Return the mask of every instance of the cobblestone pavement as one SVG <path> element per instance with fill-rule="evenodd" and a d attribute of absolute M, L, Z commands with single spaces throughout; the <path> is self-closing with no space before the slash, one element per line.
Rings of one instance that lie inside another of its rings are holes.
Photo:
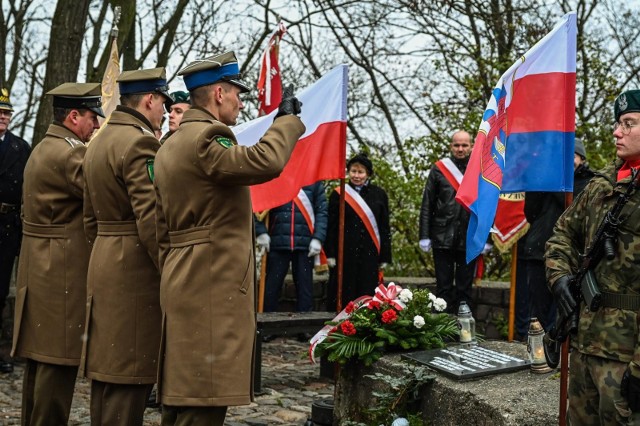
<path fill-rule="evenodd" d="M 311 407 L 314 400 L 331 398 L 333 394 L 333 381 L 320 377 L 320 365 L 312 365 L 307 358 L 302 358 L 308 348 L 307 344 L 290 339 L 279 338 L 267 343 L 263 343 L 262 386 L 262 394 L 256 396 L 256 402 L 248 406 L 229 408 L 225 425 L 230 426 L 250 425 L 255 426 L 280 425 L 286 426 L 303 425 L 311 415 Z M 20 417 L 21 393 L 23 369 L 21 364 L 17 364 L 13 374 L 0 374 L 0 425 L 18 425 Z M 89 425 L 89 381 L 78 378 L 69 425 Z M 147 408 L 144 425 L 160 425 L 160 413 L 158 409 Z"/>

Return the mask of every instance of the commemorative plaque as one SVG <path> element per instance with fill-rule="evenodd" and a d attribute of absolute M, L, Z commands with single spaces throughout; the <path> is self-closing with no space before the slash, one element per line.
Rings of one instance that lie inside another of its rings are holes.
<path fill-rule="evenodd" d="M 460 345 L 439 349 L 403 354 L 402 357 L 425 365 L 449 377 L 460 380 L 469 379 L 500 373 L 504 373 L 530 367 L 530 361 L 482 347 L 477 345 Z"/>

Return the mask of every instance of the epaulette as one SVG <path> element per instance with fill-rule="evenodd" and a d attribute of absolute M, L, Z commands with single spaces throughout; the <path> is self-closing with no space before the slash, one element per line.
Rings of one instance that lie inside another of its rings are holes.
<path fill-rule="evenodd" d="M 75 148 L 77 146 L 83 146 L 84 144 L 84 143 L 74 138 L 70 137 L 64 137 L 65 141 L 67 141 L 72 148 Z"/>

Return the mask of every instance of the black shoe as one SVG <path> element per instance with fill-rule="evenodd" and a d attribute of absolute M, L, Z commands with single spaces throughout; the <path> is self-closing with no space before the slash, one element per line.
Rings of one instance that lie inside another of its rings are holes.
<path fill-rule="evenodd" d="M 14 370 L 14 366 L 12 362 L 3 361 L 1 362 L 0 363 L 0 373 L 6 373 L 4 374 L 12 373 Z"/>

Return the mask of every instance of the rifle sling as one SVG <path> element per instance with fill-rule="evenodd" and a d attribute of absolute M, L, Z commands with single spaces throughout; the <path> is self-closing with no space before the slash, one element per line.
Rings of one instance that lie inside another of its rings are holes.
<path fill-rule="evenodd" d="M 601 306 L 626 310 L 636 311 L 640 310 L 640 295 L 634 294 L 621 294 L 605 292 L 602 292 L 602 302 Z"/>

